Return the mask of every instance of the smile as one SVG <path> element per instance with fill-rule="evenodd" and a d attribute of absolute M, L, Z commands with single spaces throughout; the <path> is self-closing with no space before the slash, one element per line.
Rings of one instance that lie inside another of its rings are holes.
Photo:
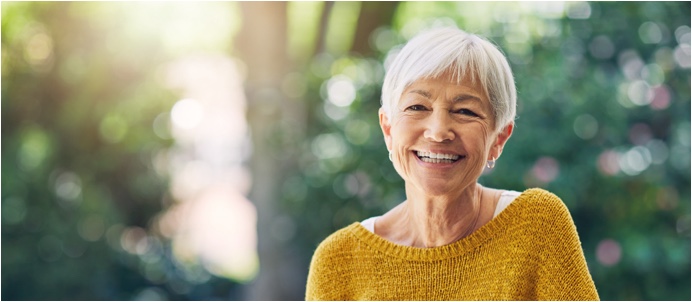
<path fill-rule="evenodd" d="M 424 162 L 431 163 L 452 163 L 457 161 L 465 156 L 461 156 L 454 154 L 446 154 L 429 152 L 421 151 L 415 151 L 416 155 Z"/>

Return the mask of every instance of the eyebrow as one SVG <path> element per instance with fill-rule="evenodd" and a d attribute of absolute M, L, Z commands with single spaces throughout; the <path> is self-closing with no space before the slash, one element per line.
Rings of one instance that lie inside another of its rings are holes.
<path fill-rule="evenodd" d="M 478 101 L 476 102 L 481 102 L 480 98 L 476 96 L 468 94 L 458 94 L 460 95 L 456 95 L 453 99 L 455 103 L 457 102 L 461 102 L 469 100 Z M 413 90 L 408 93 L 411 93 L 418 94 L 426 98 L 431 98 L 431 94 L 427 91 L 423 90 Z"/>
<path fill-rule="evenodd" d="M 427 98 L 431 98 L 431 94 L 429 92 L 422 90 L 413 90 L 408 93 L 411 93 L 418 94 Z"/>
<path fill-rule="evenodd" d="M 461 94 L 454 97 L 454 102 L 461 102 L 469 100 L 472 100 L 477 102 L 481 102 L 481 99 L 478 97 L 473 95 L 465 94 Z"/>

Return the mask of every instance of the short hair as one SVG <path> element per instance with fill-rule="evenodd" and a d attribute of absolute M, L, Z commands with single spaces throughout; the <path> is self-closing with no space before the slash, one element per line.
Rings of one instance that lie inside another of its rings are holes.
<path fill-rule="evenodd" d="M 410 40 L 398 53 L 388 68 L 383 83 L 381 101 L 382 108 L 387 116 L 391 118 L 393 111 L 393 106 L 398 103 L 404 90 L 415 81 L 426 78 L 435 78 L 447 71 L 451 71 L 453 80 L 460 82 L 468 74 L 473 82 L 478 79 L 490 101 L 495 117 L 495 130 L 505 126 L 515 119 L 516 111 L 516 89 L 511 69 L 504 55 L 495 45 L 481 37 L 453 27 L 446 27 L 429 30 L 419 34 Z"/>

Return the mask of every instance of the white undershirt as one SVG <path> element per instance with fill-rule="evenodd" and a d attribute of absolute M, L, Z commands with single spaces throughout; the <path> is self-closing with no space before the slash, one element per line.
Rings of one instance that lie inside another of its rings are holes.
<path fill-rule="evenodd" d="M 516 191 L 506 190 L 501 195 L 496 207 L 493 217 L 494 218 L 502 212 L 512 201 L 522 193 Z M 374 234 L 375 221 L 382 216 L 374 216 L 376 217 L 371 217 L 362 221 L 361 225 Z"/>

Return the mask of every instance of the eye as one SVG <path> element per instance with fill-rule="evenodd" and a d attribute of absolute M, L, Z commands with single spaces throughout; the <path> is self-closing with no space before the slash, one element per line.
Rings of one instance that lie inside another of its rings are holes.
<path fill-rule="evenodd" d="M 425 106 L 421 105 L 413 105 L 408 107 L 407 106 L 406 110 L 415 111 L 423 111 L 428 109 Z"/>
<path fill-rule="evenodd" d="M 455 113 L 457 113 L 465 115 L 475 117 L 476 117 L 480 116 L 471 110 L 467 109 L 460 109 L 455 111 Z"/>

